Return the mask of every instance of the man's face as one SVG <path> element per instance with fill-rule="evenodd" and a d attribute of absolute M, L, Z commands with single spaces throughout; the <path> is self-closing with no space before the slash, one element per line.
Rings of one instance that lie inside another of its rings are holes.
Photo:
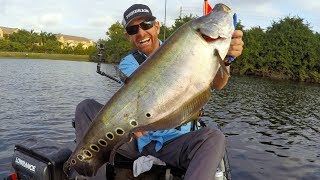
<path fill-rule="evenodd" d="M 136 48 L 148 56 L 150 56 L 159 46 L 158 35 L 160 31 L 160 26 L 159 22 L 155 21 L 153 27 L 147 30 L 143 30 L 140 26 L 138 31 L 136 34 L 130 35 L 126 32 L 126 35 L 127 37 L 134 46 L 136 46 Z M 128 26 L 138 25 L 148 19 L 144 18 L 136 18 L 138 19 L 134 19 Z"/>

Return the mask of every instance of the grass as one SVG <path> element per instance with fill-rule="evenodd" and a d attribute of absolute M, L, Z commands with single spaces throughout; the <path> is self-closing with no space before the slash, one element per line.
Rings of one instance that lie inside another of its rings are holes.
<path fill-rule="evenodd" d="M 38 53 L 19 52 L 0 52 L 0 58 L 7 58 L 26 59 L 46 59 L 59 60 L 63 60 L 82 61 L 89 61 L 89 56 L 87 55 L 82 55 L 64 54 L 56 54 Z"/>

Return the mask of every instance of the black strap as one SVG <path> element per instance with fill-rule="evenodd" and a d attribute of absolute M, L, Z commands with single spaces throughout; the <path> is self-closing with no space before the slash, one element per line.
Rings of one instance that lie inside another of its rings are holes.
<path fill-rule="evenodd" d="M 147 58 L 145 57 L 147 56 L 145 56 L 142 54 L 136 49 L 135 49 L 130 52 L 134 57 L 140 66 Z"/>
<path fill-rule="evenodd" d="M 129 53 L 132 54 L 135 59 L 138 63 L 140 66 L 147 58 L 147 57 L 139 52 L 137 49 L 134 49 Z M 127 77 L 121 76 L 121 74 L 125 74 L 119 69 L 117 70 L 119 70 L 118 75 L 122 82 L 124 82 L 126 84 Z"/>

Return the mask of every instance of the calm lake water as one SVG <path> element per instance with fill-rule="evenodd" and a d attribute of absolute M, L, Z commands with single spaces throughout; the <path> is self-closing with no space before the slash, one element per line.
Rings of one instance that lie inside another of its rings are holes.
<path fill-rule="evenodd" d="M 206 114 L 214 119 L 220 124 L 227 137 L 227 146 L 233 179 L 320 179 L 320 85 L 309 84 L 284 81 L 275 81 L 257 78 L 241 77 L 233 76 L 225 89 L 219 92 L 215 92 L 206 107 Z M 10 167 L 14 145 L 20 141 L 32 136 L 56 142 L 62 145 L 72 145 L 75 137 L 71 123 L 76 105 L 84 99 L 93 98 L 104 104 L 117 90 L 120 85 L 96 73 L 96 64 L 83 62 L 40 60 L 30 60 L 0 59 L 0 154 L 0 178 L 12 171 Z M 102 67 L 104 71 L 114 74 L 112 65 Z"/>

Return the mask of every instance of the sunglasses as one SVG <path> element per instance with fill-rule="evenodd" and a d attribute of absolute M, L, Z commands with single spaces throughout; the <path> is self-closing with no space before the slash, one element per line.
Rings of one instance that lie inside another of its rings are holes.
<path fill-rule="evenodd" d="M 147 20 L 149 21 L 144 21 L 137 25 L 129 26 L 125 28 L 127 33 L 130 35 L 133 35 L 138 33 L 139 29 L 139 27 L 144 30 L 147 30 L 153 27 L 155 20 Z"/>

